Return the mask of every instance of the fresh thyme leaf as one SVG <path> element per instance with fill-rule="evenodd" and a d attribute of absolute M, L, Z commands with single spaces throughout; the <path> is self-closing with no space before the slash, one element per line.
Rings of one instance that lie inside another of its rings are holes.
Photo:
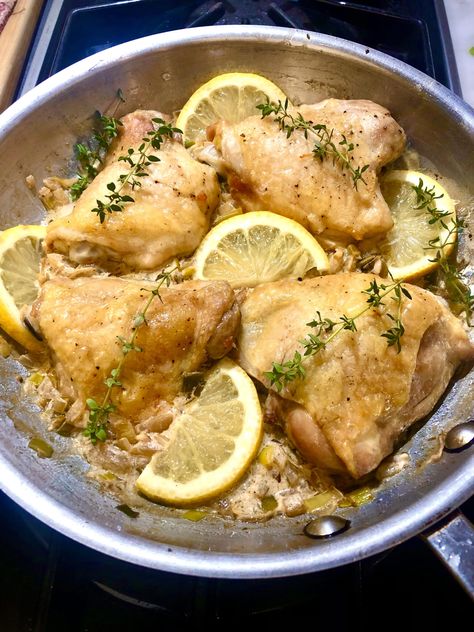
<path fill-rule="evenodd" d="M 411 294 L 409 292 L 405 287 L 401 286 L 400 287 L 402 292 L 407 298 L 411 300 L 412 298 Z"/>
<path fill-rule="evenodd" d="M 91 212 L 96 213 L 102 224 L 108 215 L 114 212 L 123 212 L 126 205 L 135 201 L 133 197 L 122 192 L 127 185 L 134 191 L 142 186 L 139 179 L 148 176 L 147 168 L 152 164 L 160 161 L 159 157 L 149 153 L 152 149 L 159 150 L 166 137 L 171 138 L 174 133 L 182 133 L 179 129 L 159 118 L 152 118 L 153 128 L 142 138 L 142 142 L 137 149 L 129 148 L 125 154 L 120 156 L 117 160 L 125 163 L 129 168 L 128 172 L 120 175 L 117 182 L 108 183 L 107 188 L 111 193 L 105 196 L 107 201 L 97 200 L 97 206 L 91 209 Z"/>
<path fill-rule="evenodd" d="M 444 230 L 444 238 L 439 236 L 429 241 L 427 248 L 435 250 L 434 257 L 429 260 L 438 265 L 436 274 L 438 287 L 444 290 L 451 305 L 459 313 L 465 312 L 467 324 L 471 327 L 471 320 L 474 307 L 474 296 L 471 289 L 464 281 L 459 267 L 454 263 L 450 262 L 449 257 L 445 253 L 447 247 L 455 244 L 464 229 L 464 220 L 453 217 L 453 213 L 438 208 L 435 201 L 442 198 L 444 194 L 435 195 L 434 187 L 425 187 L 423 181 L 420 177 L 418 185 L 411 185 L 417 196 L 417 209 L 426 209 L 430 216 L 429 224 L 439 223 Z M 449 224 L 444 220 L 448 217 L 452 218 Z"/>
<path fill-rule="evenodd" d="M 129 353 L 131 351 L 142 352 L 143 350 L 142 348 L 134 344 L 127 341 L 121 336 L 117 336 L 117 338 L 122 344 L 122 353 L 125 355 Z"/>
<path fill-rule="evenodd" d="M 370 283 L 369 289 L 363 291 L 363 293 L 368 295 L 367 303 L 375 308 L 384 305 L 382 299 L 386 294 L 381 295 L 379 290 L 384 290 L 386 286 L 382 285 L 378 285 L 375 279 Z"/>
<path fill-rule="evenodd" d="M 87 175 L 80 175 L 76 181 L 70 188 L 71 197 L 73 201 L 77 200 L 85 189 L 86 189 L 90 182 L 90 181 Z"/>
<path fill-rule="evenodd" d="M 320 336 L 310 333 L 306 336 L 308 337 L 300 342 L 305 349 L 304 356 L 313 355 L 322 349 L 326 348 L 326 344 L 324 340 L 322 340 Z"/>
<path fill-rule="evenodd" d="M 400 318 L 396 318 L 387 312 L 387 316 L 396 324 L 391 328 L 380 335 L 387 339 L 388 346 L 396 346 L 398 354 L 401 350 L 401 343 L 400 338 L 404 335 L 405 330 Z"/>
<path fill-rule="evenodd" d="M 435 188 L 433 185 L 430 189 L 427 185 L 425 188 L 423 180 L 420 177 L 418 185 L 411 185 L 416 195 L 416 202 L 417 206 L 413 207 L 417 210 L 426 209 L 431 217 L 429 221 L 431 225 L 442 219 L 451 215 L 451 212 L 439 210 L 436 205 L 435 201 L 444 197 L 444 194 L 435 195 Z"/>
<path fill-rule="evenodd" d="M 386 315 L 393 321 L 394 325 L 380 335 L 387 339 L 387 345 L 396 347 L 398 354 L 401 350 L 401 339 L 405 332 L 401 318 L 402 302 L 403 298 L 412 299 L 409 291 L 402 285 L 402 281 L 395 282 L 390 285 L 380 284 L 374 279 L 363 293 L 369 295 L 366 300 L 367 306 L 353 317 L 342 315 L 337 323 L 328 318 L 322 318 L 320 312 L 316 311 L 316 318 L 306 325 L 315 329 L 315 333 L 310 332 L 304 339 L 299 341 L 305 350 L 303 356 L 299 351 L 295 351 L 292 359 L 282 364 L 278 363 L 272 363 L 272 370 L 264 373 L 270 384 L 279 392 L 290 382 L 296 379 L 305 377 L 305 371 L 303 363 L 307 358 L 321 352 L 339 334 L 345 330 L 356 332 L 357 328 L 355 321 L 365 313 L 384 305 L 383 299 L 389 295 L 398 305 L 398 311 L 396 317 L 387 312 Z"/>
<path fill-rule="evenodd" d="M 133 324 L 133 328 L 136 329 L 146 322 L 144 313 L 139 313 L 135 318 Z"/>
<path fill-rule="evenodd" d="M 288 361 L 283 364 L 273 363 L 273 367 L 271 372 L 265 372 L 264 375 L 269 379 L 272 386 L 274 385 L 277 391 L 280 392 L 285 384 L 290 381 L 292 381 L 297 378 L 305 378 L 305 370 L 301 363 L 303 359 L 301 355 L 298 351 L 295 351 L 293 359 Z"/>
<path fill-rule="evenodd" d="M 86 401 L 86 403 L 89 409 L 92 411 L 98 410 L 99 406 L 99 405 L 94 399 L 90 398 L 89 397 Z"/>
<path fill-rule="evenodd" d="M 328 318 L 322 319 L 321 315 L 319 311 L 316 312 L 317 315 L 315 319 L 306 325 L 318 330 L 318 336 L 323 332 L 328 332 L 332 331 L 336 323 Z"/>
<path fill-rule="evenodd" d="M 112 141 L 118 134 L 119 128 L 123 124 L 116 118 L 103 115 L 99 115 L 98 120 L 98 128 L 94 131 L 92 139 L 94 143 L 91 142 L 87 144 L 79 143 L 75 144 L 75 153 L 81 169 L 79 173 L 76 182 L 70 187 L 71 200 L 76 201 L 94 178 L 97 174 Z"/>
<path fill-rule="evenodd" d="M 119 130 L 118 128 L 123 125 L 119 120 L 112 117 L 101 115 L 100 118 L 101 129 L 95 131 L 93 137 L 98 144 L 99 148 L 103 150 L 103 154 L 99 154 L 97 157 L 102 163 L 103 157 L 108 150 L 111 142 L 118 134 Z"/>
<path fill-rule="evenodd" d="M 474 296 L 471 289 L 463 279 L 461 271 L 455 263 L 450 262 L 448 258 L 443 254 L 441 250 L 438 250 L 435 256 L 431 261 L 438 263 L 436 274 L 436 281 L 434 290 L 440 290 L 445 293 L 446 297 L 450 303 L 453 310 L 458 314 L 464 312 L 466 317 L 466 321 L 469 326 L 472 326 L 472 315 L 474 311 Z"/>
<path fill-rule="evenodd" d="M 145 291 L 149 291 L 150 295 L 142 311 L 137 314 L 133 320 L 131 338 L 127 340 L 121 336 L 117 336 L 117 340 L 121 345 L 122 356 L 117 366 L 111 369 L 110 373 L 104 381 L 107 390 L 101 404 L 95 398 L 86 398 L 86 405 L 89 411 L 88 424 L 83 433 L 91 442 L 94 446 L 98 441 L 104 442 L 107 438 L 107 428 L 110 414 L 116 410 L 116 406 L 111 401 L 112 392 L 114 388 L 123 388 L 120 378 L 126 357 L 131 351 L 142 352 L 142 348 L 136 345 L 135 342 L 138 330 L 142 325 L 147 324 L 146 318 L 146 314 L 154 299 L 158 297 L 161 302 L 163 302 L 159 290 L 163 285 L 170 286 L 172 279 L 172 274 L 177 269 L 176 267 L 168 271 L 166 269 L 156 277 L 157 286 L 150 290 L 147 288 L 141 288 Z"/>
<path fill-rule="evenodd" d="M 347 316 L 343 315 L 340 319 L 343 324 L 343 329 L 355 332 L 357 330 L 354 318 L 348 318 Z"/>
<path fill-rule="evenodd" d="M 288 112 L 289 102 L 287 98 L 284 104 L 280 101 L 276 104 L 269 101 L 256 106 L 261 112 L 262 119 L 272 115 L 288 139 L 297 130 L 302 130 L 306 140 L 310 133 L 316 137 L 313 152 L 314 157 L 322 161 L 327 158 L 332 158 L 333 164 L 338 163 L 342 169 L 347 169 L 351 175 L 355 189 L 360 181 L 367 184 L 363 177 L 364 172 L 368 169 L 370 165 L 365 165 L 361 167 L 353 167 L 350 154 L 354 149 L 354 144 L 348 141 L 346 137 L 342 134 L 342 140 L 336 145 L 333 139 L 334 135 L 334 129 L 329 129 L 325 124 L 315 124 L 311 121 L 305 120 L 300 112 L 294 116 Z"/>
<path fill-rule="evenodd" d="M 104 380 L 104 384 L 108 387 L 110 388 L 114 386 L 122 386 L 122 383 L 118 380 L 119 375 L 119 371 L 118 367 L 116 368 L 111 370 L 110 376 Z"/>
<path fill-rule="evenodd" d="M 115 410 L 115 406 L 109 402 L 104 400 L 102 404 L 91 398 L 87 398 L 86 403 L 89 410 L 89 418 L 87 426 L 83 433 L 87 437 L 90 439 L 91 443 L 95 445 L 99 441 L 104 442 L 107 437 L 107 431 L 106 427 L 110 413 Z"/>

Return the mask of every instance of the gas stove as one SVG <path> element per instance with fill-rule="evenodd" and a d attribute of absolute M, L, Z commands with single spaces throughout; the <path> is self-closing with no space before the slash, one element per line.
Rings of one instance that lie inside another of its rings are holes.
<path fill-rule="evenodd" d="M 0 541 L 0 631 L 5 632 L 119 632 L 134 629 L 155 631 L 159 625 L 200 624 L 214 628 L 236 624 L 274 626 L 292 625 L 333 626 L 337 629 L 368 630 L 388 624 L 414 628 L 454 626 L 466 620 L 471 600 L 420 539 L 413 539 L 384 553 L 355 564 L 303 577 L 246 581 L 202 579 L 143 569 L 108 557 L 72 541 L 37 521 L 0 492 L 0 513 L 3 517 Z M 460 94 L 460 86 L 443 4 L 440 0 L 353 0 L 347 3 L 334 0 L 163 0 L 46 0 L 17 91 L 17 97 L 54 73 L 91 54 L 135 38 L 176 29 L 217 24 L 263 24 L 300 28 L 342 37 L 382 51 L 407 62 Z M 473 519 L 473 500 L 462 508 Z"/>
<path fill-rule="evenodd" d="M 459 94 L 460 88 L 444 7 L 442 0 L 354 0 L 350 2 L 331 0 L 176 0 L 46 0 L 43 12 L 18 91 L 19 96 L 54 73 L 87 56 L 123 42 L 148 35 L 177 29 L 226 24 L 250 24 L 282 26 L 309 30 L 348 39 L 389 54 L 423 71 Z"/>

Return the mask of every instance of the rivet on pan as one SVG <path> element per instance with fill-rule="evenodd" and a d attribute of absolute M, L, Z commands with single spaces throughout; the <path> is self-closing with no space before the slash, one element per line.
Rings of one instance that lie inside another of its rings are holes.
<path fill-rule="evenodd" d="M 447 451 L 459 451 L 465 449 L 473 443 L 474 439 L 474 420 L 470 420 L 454 427 L 447 433 L 444 444 Z"/>
<path fill-rule="evenodd" d="M 321 516 L 310 521 L 304 528 L 304 534 L 311 538 L 328 538 L 338 534 L 348 529 L 350 525 L 350 521 L 339 516 L 329 515 Z"/>

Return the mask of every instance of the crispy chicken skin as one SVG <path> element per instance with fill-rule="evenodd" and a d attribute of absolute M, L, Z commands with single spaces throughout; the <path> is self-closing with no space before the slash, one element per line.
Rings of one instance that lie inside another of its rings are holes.
<path fill-rule="evenodd" d="M 264 119 L 257 115 L 235 124 L 221 122 L 210 134 L 223 159 L 232 195 L 245 211 L 265 210 L 284 215 L 299 222 L 315 235 L 323 234 L 327 237 L 344 241 L 358 240 L 387 232 L 393 225 L 389 209 L 380 192 L 377 175 L 381 167 L 398 157 L 405 150 L 405 133 L 385 108 L 370 101 L 329 99 L 313 105 L 303 105 L 293 110 L 294 116 L 298 111 L 307 120 L 326 125 L 328 130 L 334 130 L 332 140 L 341 152 L 343 136 L 355 146 L 350 155 L 354 169 L 369 165 L 363 176 L 365 183 L 360 181 L 355 188 L 350 172 L 329 156 L 322 161 L 314 157 L 312 150 L 316 139 L 311 133 L 306 140 L 302 130 L 297 130 L 288 139 L 271 116 Z"/>
<path fill-rule="evenodd" d="M 402 323 L 405 328 L 400 353 L 380 335 L 394 324 L 385 313 L 373 310 L 356 319 L 357 332 L 343 331 L 330 342 L 327 347 L 304 363 L 306 377 L 289 383 L 278 395 L 274 395 L 273 409 L 285 422 L 287 432 L 307 460 L 331 471 L 347 472 L 356 479 L 371 471 L 393 450 L 395 443 L 405 429 L 431 411 L 443 393 L 457 366 L 461 361 L 474 358 L 474 350 L 461 324 L 433 294 L 418 287 L 406 284 L 413 299 L 404 298 L 402 304 Z M 271 371 L 273 362 L 282 363 L 292 359 L 295 350 L 303 351 L 300 342 L 312 329 L 306 325 L 320 312 L 322 317 L 338 321 L 342 315 L 353 316 L 366 306 L 367 295 L 362 293 L 376 277 L 369 274 L 346 273 L 299 281 L 286 280 L 262 285 L 250 291 L 241 306 L 242 322 L 238 345 L 238 361 L 250 375 L 269 386 L 265 371 Z M 395 302 L 387 298 L 385 307 L 393 316 L 397 315 Z"/>
<path fill-rule="evenodd" d="M 182 390 L 183 374 L 197 370 L 207 359 L 222 357 L 232 348 L 240 314 L 231 289 L 227 282 L 188 281 L 176 286 L 160 289 L 161 301 L 156 297 L 146 314 L 147 325 L 139 329 L 134 343 L 143 350 L 129 353 L 126 357 L 121 377 L 123 389 L 115 389 L 114 402 L 121 416 L 136 424 L 152 417 L 162 401 L 170 403 Z M 87 397 L 102 400 L 106 389 L 104 381 L 123 356 L 118 335 L 129 341 L 135 316 L 143 309 L 150 295 L 144 288 L 153 289 L 157 284 L 110 277 L 69 279 L 59 277 L 45 283 L 33 308 L 33 315 L 51 351 L 61 394 L 78 402 L 71 409 L 72 421 L 81 425 Z"/>
<path fill-rule="evenodd" d="M 46 252 L 56 252 L 66 255 L 76 263 L 98 263 L 107 268 L 113 268 L 120 264 L 128 269 L 137 270 L 154 269 L 176 256 L 192 254 L 209 228 L 209 218 L 219 201 L 219 188 L 217 176 L 213 169 L 194 160 L 179 141 L 168 139 L 164 142 L 160 150 L 151 152 L 159 158 L 159 162 L 154 162 L 147 167 L 148 176 L 140 178 L 141 187 L 133 189 L 128 185 L 120 192 L 134 198 L 134 202 L 126 205 L 123 211 L 110 214 L 101 225 L 97 215 L 91 211 L 97 204 L 97 199 L 107 203 L 108 184 L 112 182 L 118 183 L 120 175 L 128 172 L 129 168 L 126 163 L 118 161 L 119 156 L 126 154 L 129 147 L 138 148 L 145 133 L 153 127 L 150 119 L 164 115 L 154 111 L 137 111 L 123 117 L 119 135 L 111 147 L 105 166 L 77 201 L 70 215 L 58 218 L 49 224 L 45 242 Z"/>

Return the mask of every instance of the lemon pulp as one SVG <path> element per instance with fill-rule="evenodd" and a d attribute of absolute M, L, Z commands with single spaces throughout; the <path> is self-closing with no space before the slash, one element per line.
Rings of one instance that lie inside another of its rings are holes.
<path fill-rule="evenodd" d="M 150 498 L 178 505 L 186 505 L 207 500 L 229 489 L 245 472 L 256 454 L 261 440 L 263 428 L 262 414 L 256 391 L 252 381 L 244 371 L 229 359 L 223 359 L 209 373 L 200 396 L 184 407 L 183 411 L 172 424 L 169 431 L 169 440 L 165 448 L 155 454 L 138 479 L 137 488 Z"/>
<path fill-rule="evenodd" d="M 437 266 L 436 262 L 432 261 L 435 257 L 437 250 L 441 250 L 441 245 L 446 242 L 442 251 L 446 257 L 453 248 L 456 236 L 455 232 L 449 236 L 449 231 L 455 219 L 455 204 L 445 189 L 434 179 L 420 172 L 399 170 L 390 172 L 381 180 L 381 191 L 392 213 L 394 225 L 380 245 L 380 250 L 394 279 L 409 279 L 425 275 Z M 415 187 L 421 184 L 423 189 L 427 189 L 434 194 L 433 202 L 429 206 L 438 211 L 445 211 L 450 214 L 442 220 L 446 227 L 438 220 L 430 224 L 431 216 L 426 208 L 419 208 Z M 440 248 L 428 247 L 435 239 Z"/>
<path fill-rule="evenodd" d="M 239 215 L 223 221 L 213 228 L 204 239 L 195 255 L 195 277 L 199 279 L 227 280 L 234 287 L 253 287 L 260 283 L 274 281 L 284 278 L 302 278 L 309 270 L 315 268 L 320 272 L 327 271 L 329 266 L 328 258 L 320 245 L 308 231 L 295 221 L 273 213 L 261 211 Z"/>
<path fill-rule="evenodd" d="M 207 127 L 220 120 L 225 120 L 231 123 L 239 122 L 249 116 L 259 114 L 256 106 L 269 100 L 273 102 L 285 101 L 286 95 L 272 82 L 266 78 L 253 73 L 226 73 L 215 77 L 196 90 L 183 107 L 178 117 L 176 125 L 183 133 L 185 140 L 193 142 L 204 139 Z"/>
<path fill-rule="evenodd" d="M 19 225 L 4 231 L 0 233 L 0 325 L 8 335 L 29 350 L 37 350 L 42 347 L 39 342 L 26 327 L 20 315 L 20 311 L 23 306 L 32 304 L 38 295 L 39 285 L 37 280 L 42 250 L 42 241 L 45 235 L 46 227 L 37 225 Z"/>

